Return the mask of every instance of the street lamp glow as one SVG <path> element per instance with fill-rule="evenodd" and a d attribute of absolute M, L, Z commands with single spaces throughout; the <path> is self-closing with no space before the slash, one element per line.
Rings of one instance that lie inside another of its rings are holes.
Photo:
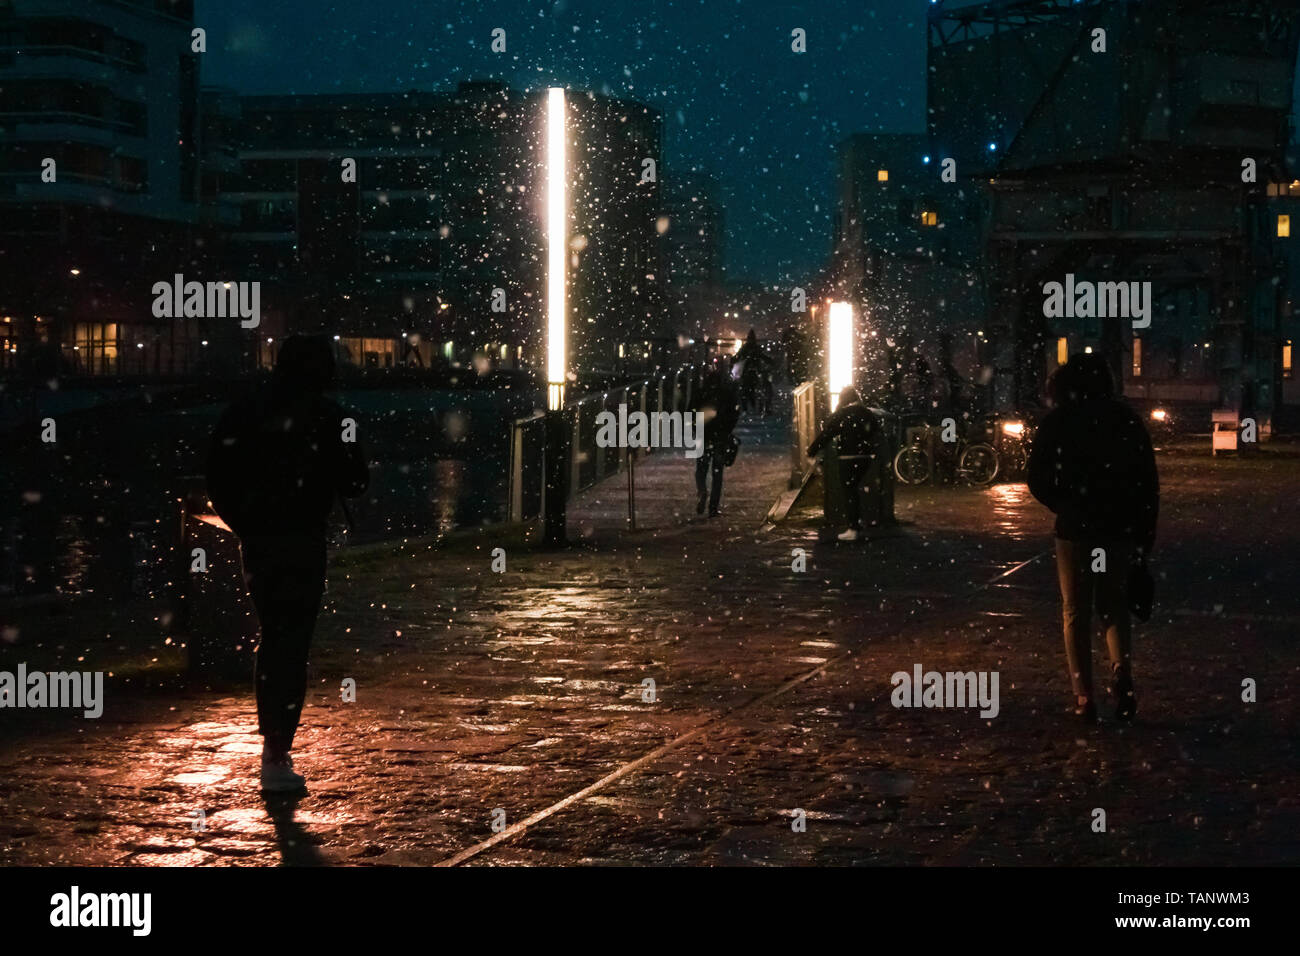
<path fill-rule="evenodd" d="M 547 98 L 546 136 L 547 226 L 547 363 L 548 407 L 553 410 L 562 408 L 566 366 L 566 266 L 567 244 L 566 149 L 565 137 L 566 117 L 564 89 L 550 87 Z"/>
<path fill-rule="evenodd" d="M 836 409 L 840 391 L 853 383 L 853 309 L 851 303 L 839 301 L 831 303 L 828 318 L 827 351 L 828 387 L 832 412 Z"/>

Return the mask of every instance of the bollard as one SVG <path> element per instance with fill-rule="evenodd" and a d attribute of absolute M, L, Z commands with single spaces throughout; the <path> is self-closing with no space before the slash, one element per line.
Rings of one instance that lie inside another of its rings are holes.
<path fill-rule="evenodd" d="M 563 409 L 547 411 L 545 418 L 545 489 L 544 544 L 549 547 L 564 547 L 567 543 L 566 530 L 568 485 L 568 470 L 570 454 L 570 432 Z"/>

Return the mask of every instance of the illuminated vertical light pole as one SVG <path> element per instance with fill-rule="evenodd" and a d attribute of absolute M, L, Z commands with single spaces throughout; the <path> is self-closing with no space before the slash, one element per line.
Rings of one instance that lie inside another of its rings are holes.
<path fill-rule="evenodd" d="M 827 379 L 831 412 L 836 409 L 840 392 L 844 388 L 853 384 L 854 345 L 853 330 L 853 309 L 851 303 L 840 301 L 830 303 L 827 331 Z"/>
<path fill-rule="evenodd" d="M 551 87 L 548 91 L 546 115 L 547 247 L 547 361 L 548 407 L 552 411 L 562 408 L 566 371 L 566 268 L 567 244 L 566 145 L 565 141 L 566 117 L 564 89 Z"/>
<path fill-rule="evenodd" d="M 547 546 L 560 547 L 566 545 L 566 516 L 571 432 L 563 410 L 566 373 L 567 190 L 566 113 L 564 89 L 551 87 L 547 92 L 545 137 L 546 143 L 547 339 L 546 369 L 547 387 L 547 411 L 545 423 L 545 476 L 544 541 Z"/>

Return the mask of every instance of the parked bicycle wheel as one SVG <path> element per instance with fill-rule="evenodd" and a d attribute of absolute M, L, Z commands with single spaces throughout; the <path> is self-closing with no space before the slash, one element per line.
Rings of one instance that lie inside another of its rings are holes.
<path fill-rule="evenodd" d="M 913 445 L 901 449 L 895 457 L 893 465 L 898 480 L 904 484 L 911 485 L 918 485 L 923 484 L 929 480 L 931 471 L 929 457 L 925 451 L 919 447 Z"/>
<path fill-rule="evenodd" d="M 990 485 L 997 476 L 999 463 L 997 452 L 988 444 L 979 443 L 970 445 L 962 451 L 959 461 L 959 469 L 968 482 L 979 485 Z"/>

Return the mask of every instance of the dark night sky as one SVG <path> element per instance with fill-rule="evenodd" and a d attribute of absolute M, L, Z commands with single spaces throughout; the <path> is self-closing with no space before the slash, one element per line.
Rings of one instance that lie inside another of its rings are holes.
<path fill-rule="evenodd" d="M 728 221 L 725 257 L 729 275 L 772 282 L 805 282 L 830 250 L 834 143 L 857 130 L 922 132 L 925 106 L 925 0 L 815 0 L 803 4 L 761 0 L 559 0 L 555 2 L 447 0 L 198 0 L 195 21 L 209 32 L 202 82 L 248 93 L 389 91 L 452 88 L 463 79 L 497 78 L 525 90 L 556 84 L 640 99 L 664 111 L 666 164 L 674 168 L 700 164 L 721 178 Z M 491 31 L 498 26 L 507 31 L 507 53 L 490 52 Z M 791 29 L 807 30 L 808 53 L 791 53 Z"/>

